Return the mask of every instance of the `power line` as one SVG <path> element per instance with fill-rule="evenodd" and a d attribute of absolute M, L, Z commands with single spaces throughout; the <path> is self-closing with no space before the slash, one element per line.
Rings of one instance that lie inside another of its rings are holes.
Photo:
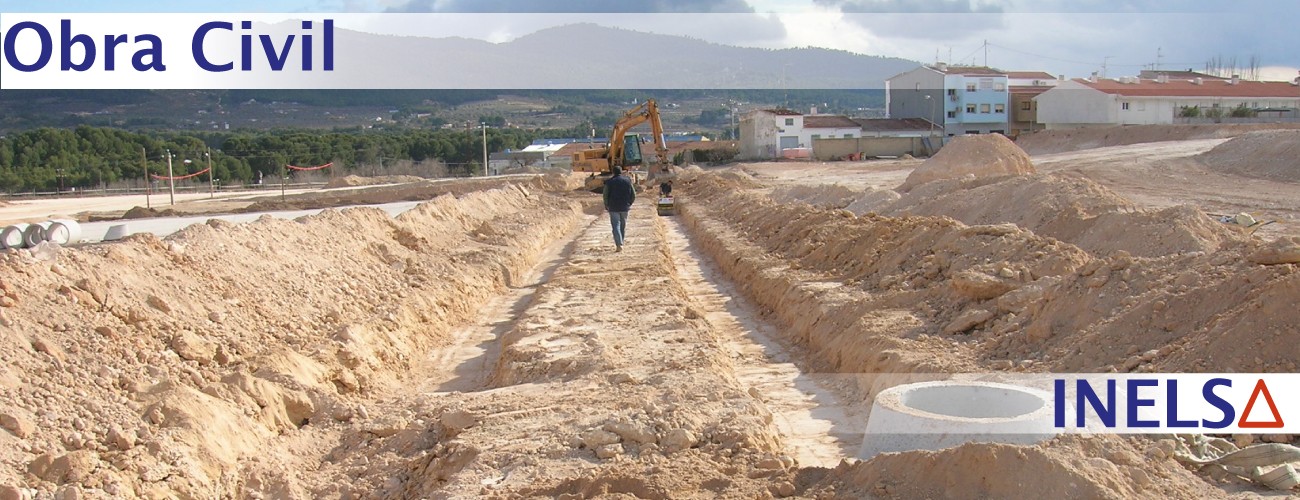
<path fill-rule="evenodd" d="M 1095 65 L 1097 61 L 1083 61 L 1056 57 L 1033 53 L 1007 47 L 996 44 L 990 43 L 988 45 L 1011 52 L 1029 56 L 1061 62 L 1076 64 Z M 1108 63 L 1109 66 L 1133 67 L 1145 67 L 1150 66 L 1150 63 L 1136 64 Z M 1181 66 L 1190 65 L 1195 66 L 1203 63 L 1171 62 L 1161 62 L 1162 65 Z"/>

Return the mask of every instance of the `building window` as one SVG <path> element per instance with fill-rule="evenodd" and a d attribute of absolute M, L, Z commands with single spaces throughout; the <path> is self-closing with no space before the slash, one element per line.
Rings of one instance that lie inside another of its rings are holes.
<path fill-rule="evenodd" d="M 1005 91 L 1006 89 L 1005 83 L 999 82 L 994 84 L 994 90 L 1001 92 L 1001 91 Z"/>
<path fill-rule="evenodd" d="M 947 112 L 947 117 L 950 118 L 956 118 L 958 113 L 956 110 L 952 110 Z"/>
<path fill-rule="evenodd" d="M 1025 100 L 1027 101 L 1022 101 L 1020 104 L 1020 109 L 1024 111 L 1028 111 L 1032 110 L 1032 101 Z"/>
<path fill-rule="evenodd" d="M 785 121 L 785 125 L 788 126 L 793 126 L 794 124 L 794 119 L 792 118 L 786 118 Z"/>
<path fill-rule="evenodd" d="M 966 112 L 969 113 L 975 113 L 976 111 L 976 105 L 974 104 L 967 104 L 966 107 Z"/>
<path fill-rule="evenodd" d="M 976 90 L 976 84 L 974 83 L 967 83 L 966 86 L 966 91 L 969 92 L 975 92 Z"/>
<path fill-rule="evenodd" d="M 1123 102 L 1121 105 L 1121 109 L 1124 110 L 1129 110 L 1130 108 L 1130 103 L 1128 102 Z"/>
<path fill-rule="evenodd" d="M 852 138 L 854 137 L 853 134 L 849 133 L 843 135 L 843 138 Z"/>
<path fill-rule="evenodd" d="M 957 95 L 956 90 L 957 89 L 947 89 L 947 94 L 950 96 L 955 96 Z"/>
<path fill-rule="evenodd" d="M 815 140 L 817 139 L 821 139 L 821 135 L 819 134 L 814 134 L 810 137 Z"/>
<path fill-rule="evenodd" d="M 997 113 L 1002 114 L 1000 113 L 1005 113 L 1005 105 L 1003 104 L 995 104 L 994 107 L 994 112 Z"/>
<path fill-rule="evenodd" d="M 980 113 L 986 114 L 990 113 L 990 105 L 988 104 L 981 104 L 980 107 Z"/>

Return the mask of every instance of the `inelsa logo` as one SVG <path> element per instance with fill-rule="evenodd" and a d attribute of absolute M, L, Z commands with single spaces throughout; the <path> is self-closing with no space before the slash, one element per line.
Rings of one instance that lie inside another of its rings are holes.
<path fill-rule="evenodd" d="M 1284 417 L 1292 412 L 1288 406 L 1289 400 L 1275 400 L 1268 381 L 1272 381 L 1274 387 L 1295 387 L 1295 375 L 1168 374 L 1164 375 L 1146 375 L 1057 377 L 1053 380 L 1054 406 L 1054 425 L 1057 429 L 1105 432 L 1181 432 L 1191 430 L 1222 432 L 1249 432 L 1260 429 L 1278 430 L 1286 427 Z"/>

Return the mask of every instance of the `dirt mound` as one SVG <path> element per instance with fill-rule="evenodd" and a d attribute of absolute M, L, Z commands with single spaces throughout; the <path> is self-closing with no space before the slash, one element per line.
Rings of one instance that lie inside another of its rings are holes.
<path fill-rule="evenodd" d="M 844 208 L 864 195 L 864 191 L 860 189 L 855 189 L 836 184 L 831 185 L 799 185 L 780 187 L 771 192 L 771 198 L 784 202 L 800 202 L 823 208 Z"/>
<path fill-rule="evenodd" d="M 0 303 L 0 356 L 7 361 L 0 369 L 0 421 L 13 432 L 0 433 L 0 485 L 33 487 L 41 496 L 140 497 L 219 497 L 252 490 L 273 496 L 336 497 L 383 490 L 386 479 L 408 464 L 391 454 L 369 456 L 367 466 L 383 473 L 338 476 L 305 485 L 298 475 L 326 464 L 293 470 L 265 465 L 268 439 L 302 435 L 302 449 L 338 441 L 343 428 L 368 429 L 382 436 L 395 426 L 390 415 L 371 414 L 358 401 L 409 383 L 411 363 L 445 340 L 451 327 L 471 317 L 486 297 L 501 290 L 532 264 L 546 243 L 570 231 L 581 217 L 575 203 L 513 187 L 432 200 L 394 219 L 376 209 L 330 210 L 294 221 L 265 218 L 241 226 L 218 222 L 192 226 L 163 241 L 151 235 L 135 235 L 122 242 L 40 253 L 10 252 L 0 255 L 5 297 Z M 392 445 L 405 450 L 430 433 L 417 431 Z"/>
<path fill-rule="evenodd" d="M 1023 498 L 1029 491 L 1036 498 L 1203 498 L 1222 495 L 1218 490 L 1201 481 L 1171 458 L 1151 458 L 1131 441 L 1110 437 L 1083 438 L 1068 436 L 1035 446 L 971 444 L 936 452 L 916 452 L 881 455 L 869 461 L 842 465 L 832 470 L 809 492 L 811 496 L 832 495 L 837 498 L 941 498 L 956 499 Z"/>
<path fill-rule="evenodd" d="M 1131 202 L 1090 180 L 1073 176 L 1050 174 L 1037 174 L 1028 176 L 981 179 L 952 179 L 928 183 L 914 189 L 894 202 L 886 204 L 865 202 L 858 206 L 873 205 L 876 213 L 895 216 L 910 215 L 948 216 L 970 225 L 1013 223 L 1020 227 L 1074 244 L 1092 253 L 1105 255 L 1122 250 L 1136 256 L 1156 256 L 1195 251 L 1213 251 L 1226 242 L 1239 240 L 1244 237 L 1240 231 L 1216 222 L 1198 210 L 1187 206 L 1156 210 L 1139 210 Z"/>
<path fill-rule="evenodd" d="M 920 185 L 937 180 L 959 178 L 970 176 L 977 178 L 1033 174 L 1035 170 L 1027 154 L 1008 139 L 1000 134 L 956 136 L 933 157 L 927 160 L 913 171 L 899 188 L 899 192 L 906 192 Z"/>
<path fill-rule="evenodd" d="M 886 189 L 871 191 L 853 201 L 844 208 L 857 215 L 864 215 L 881 209 L 901 199 L 901 195 L 897 191 Z"/>
<path fill-rule="evenodd" d="M 136 219 L 162 217 L 171 217 L 179 215 L 176 211 L 169 209 L 155 209 L 136 206 L 126 211 L 119 219 Z"/>
<path fill-rule="evenodd" d="M 331 179 L 325 186 L 326 189 L 345 187 L 351 187 L 366 186 L 388 184 L 400 184 L 426 181 L 426 179 L 420 177 L 408 175 L 396 175 L 369 177 L 354 175 L 348 175 L 344 177 Z"/>
<path fill-rule="evenodd" d="M 1206 124 L 1202 125 L 1134 125 L 1065 130 L 1048 130 L 1020 136 L 1016 142 L 1022 149 L 1032 155 L 1058 153 L 1105 147 L 1155 142 L 1229 138 L 1255 131 L 1283 129 L 1300 129 L 1300 124 Z"/>
<path fill-rule="evenodd" d="M 1250 132 L 1231 139 L 1200 155 L 1198 159 L 1210 169 L 1218 172 L 1256 178 L 1285 182 L 1300 182 L 1300 129 L 1295 130 L 1277 130 Z"/>
<path fill-rule="evenodd" d="M 533 178 L 524 183 L 523 185 L 530 188 L 551 191 L 570 191 L 582 188 L 584 183 L 584 175 L 574 173 L 570 171 L 554 171 Z"/>

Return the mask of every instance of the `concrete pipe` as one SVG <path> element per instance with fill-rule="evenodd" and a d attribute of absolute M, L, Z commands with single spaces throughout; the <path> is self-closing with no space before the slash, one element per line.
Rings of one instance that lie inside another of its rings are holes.
<path fill-rule="evenodd" d="M 25 247 L 33 247 L 45 241 L 46 233 L 51 223 L 48 221 L 44 222 L 31 224 L 23 231 L 23 240 Z"/>
<path fill-rule="evenodd" d="M 869 417 L 859 458 L 869 459 L 880 453 L 919 450 L 939 450 L 971 442 L 1019 444 L 1034 444 L 1054 437 L 1051 396 L 1045 392 L 1020 386 L 985 382 L 934 381 L 896 386 L 883 391 L 876 397 Z"/>
<path fill-rule="evenodd" d="M 103 241 L 113 241 L 122 239 L 130 234 L 127 224 L 119 224 L 110 226 L 102 240 Z"/>
<path fill-rule="evenodd" d="M 19 223 L 5 227 L 0 233 L 0 248 L 7 249 L 12 248 L 16 249 L 25 247 L 23 235 L 29 225 L 26 223 Z"/>
<path fill-rule="evenodd" d="M 78 243 L 81 239 L 82 233 L 80 225 L 75 220 L 65 219 L 56 219 L 51 222 L 49 227 L 46 232 L 46 240 L 61 245 L 66 245 Z"/>

